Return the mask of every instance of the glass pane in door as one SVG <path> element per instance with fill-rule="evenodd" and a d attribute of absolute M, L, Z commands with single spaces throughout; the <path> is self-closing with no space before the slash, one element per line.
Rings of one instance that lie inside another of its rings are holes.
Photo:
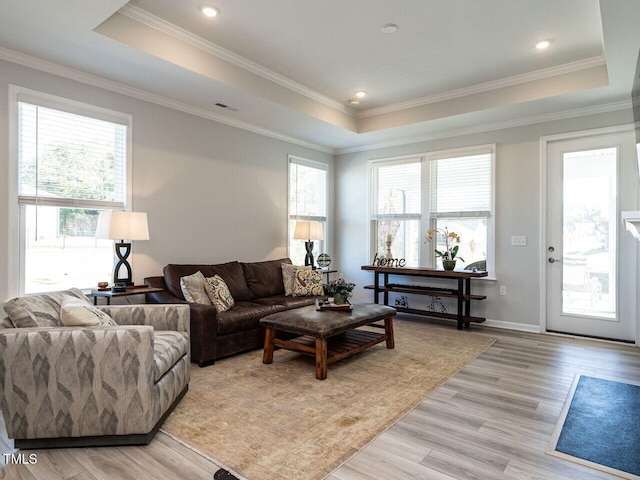
<path fill-rule="evenodd" d="M 607 148 L 598 150 L 564 153 L 563 158 L 563 275 L 562 310 L 564 314 L 612 319 L 616 319 L 616 277 L 617 211 L 617 148 Z"/>

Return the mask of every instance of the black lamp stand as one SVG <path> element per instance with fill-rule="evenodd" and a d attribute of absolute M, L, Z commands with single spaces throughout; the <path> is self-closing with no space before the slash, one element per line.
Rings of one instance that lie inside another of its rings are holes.
<path fill-rule="evenodd" d="M 115 243 L 115 252 L 118 259 L 114 266 L 113 283 L 118 284 L 133 285 L 131 267 L 127 260 L 127 259 L 131 252 L 131 248 L 132 244 L 123 240 Z M 125 271 L 125 276 L 120 276 L 120 271 L 123 267 Z"/>
<path fill-rule="evenodd" d="M 311 266 L 313 269 L 314 263 L 314 257 L 312 252 L 314 245 L 313 241 L 309 240 L 305 242 L 305 247 L 306 251 L 305 260 L 305 266 Z"/>

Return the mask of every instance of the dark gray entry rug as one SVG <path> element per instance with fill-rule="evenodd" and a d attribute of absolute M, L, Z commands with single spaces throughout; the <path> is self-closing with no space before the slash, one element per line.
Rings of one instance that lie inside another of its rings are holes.
<path fill-rule="evenodd" d="M 585 376 L 577 376 L 567 400 L 552 440 L 553 451 L 549 453 L 591 466 L 625 478 L 640 479 L 640 386 L 621 382 Z"/>

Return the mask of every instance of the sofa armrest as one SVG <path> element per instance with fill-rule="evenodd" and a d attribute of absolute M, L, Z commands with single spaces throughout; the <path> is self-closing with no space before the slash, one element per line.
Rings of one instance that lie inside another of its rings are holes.
<path fill-rule="evenodd" d="M 118 325 L 148 325 L 154 327 L 155 330 L 169 330 L 185 332 L 190 332 L 190 309 L 188 305 L 176 305 L 164 304 L 160 305 L 152 304 L 141 304 L 139 305 L 123 305 L 99 306 L 98 308 L 106 313 L 113 318 Z"/>
<path fill-rule="evenodd" d="M 153 400 L 154 375 L 153 328 L 149 326 L 118 326 L 101 328 L 85 328 L 81 327 L 8 329 L 0 330 L 0 401 L 9 438 L 17 439 L 104 435 L 119 435 L 127 433 L 146 433 L 154 423 Z"/>
<path fill-rule="evenodd" d="M 190 303 L 190 318 L 191 330 L 190 334 L 191 342 L 191 358 L 202 367 L 214 363 L 217 351 L 217 326 L 218 320 L 216 307 L 209 305 Z"/>
<path fill-rule="evenodd" d="M 187 304 L 188 302 L 175 296 L 168 291 L 163 276 L 154 276 L 152 277 L 146 277 L 144 280 L 145 284 L 151 287 L 164 289 L 162 290 L 164 291 L 145 294 L 146 303 L 151 304 Z"/>

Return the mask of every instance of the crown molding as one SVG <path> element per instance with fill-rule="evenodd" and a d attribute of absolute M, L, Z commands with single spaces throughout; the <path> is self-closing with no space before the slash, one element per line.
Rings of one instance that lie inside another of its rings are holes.
<path fill-rule="evenodd" d="M 79 82 L 133 98 L 176 110 L 254 133 L 325 153 L 334 154 L 334 149 L 323 146 L 292 137 L 236 119 L 226 117 L 216 113 L 181 102 L 176 101 L 150 92 L 113 81 L 69 67 L 63 66 L 50 61 L 28 55 L 2 47 L 0 47 L 0 59 Z"/>
<path fill-rule="evenodd" d="M 407 138 L 396 141 L 385 142 L 344 149 L 335 149 L 335 155 L 340 155 L 400 146 L 445 138 L 448 138 L 518 127 L 566 119 L 611 112 L 633 108 L 631 100 L 625 100 L 617 102 L 580 108 L 553 113 L 536 115 L 498 122 L 457 129 L 450 129 Z"/>
<path fill-rule="evenodd" d="M 366 118 L 399 111 L 453 99 L 472 95 L 517 85 L 537 80 L 545 79 L 555 76 L 574 72 L 607 64 L 603 55 L 548 68 L 496 80 L 458 89 L 414 99 L 408 101 L 365 110 L 361 111 L 357 113 L 357 118 Z"/>
<path fill-rule="evenodd" d="M 440 131 L 406 138 L 395 141 L 338 149 L 330 148 L 309 142 L 224 116 L 133 87 L 78 70 L 2 47 L 0 47 L 0 59 L 72 80 L 109 91 L 176 110 L 261 135 L 332 155 L 340 155 L 393 147 L 434 140 L 530 125 L 552 121 L 623 110 L 632 108 L 632 101 L 628 100 L 552 113 L 539 115 L 463 128 Z M 640 122 L 636 122 L 637 129 Z"/>
<path fill-rule="evenodd" d="M 158 30 L 230 63 L 299 94 L 337 110 L 350 116 L 355 116 L 355 111 L 343 104 L 323 95 L 318 92 L 258 64 L 221 47 L 140 8 L 132 5 L 126 5 L 118 12 L 154 29 Z"/>

